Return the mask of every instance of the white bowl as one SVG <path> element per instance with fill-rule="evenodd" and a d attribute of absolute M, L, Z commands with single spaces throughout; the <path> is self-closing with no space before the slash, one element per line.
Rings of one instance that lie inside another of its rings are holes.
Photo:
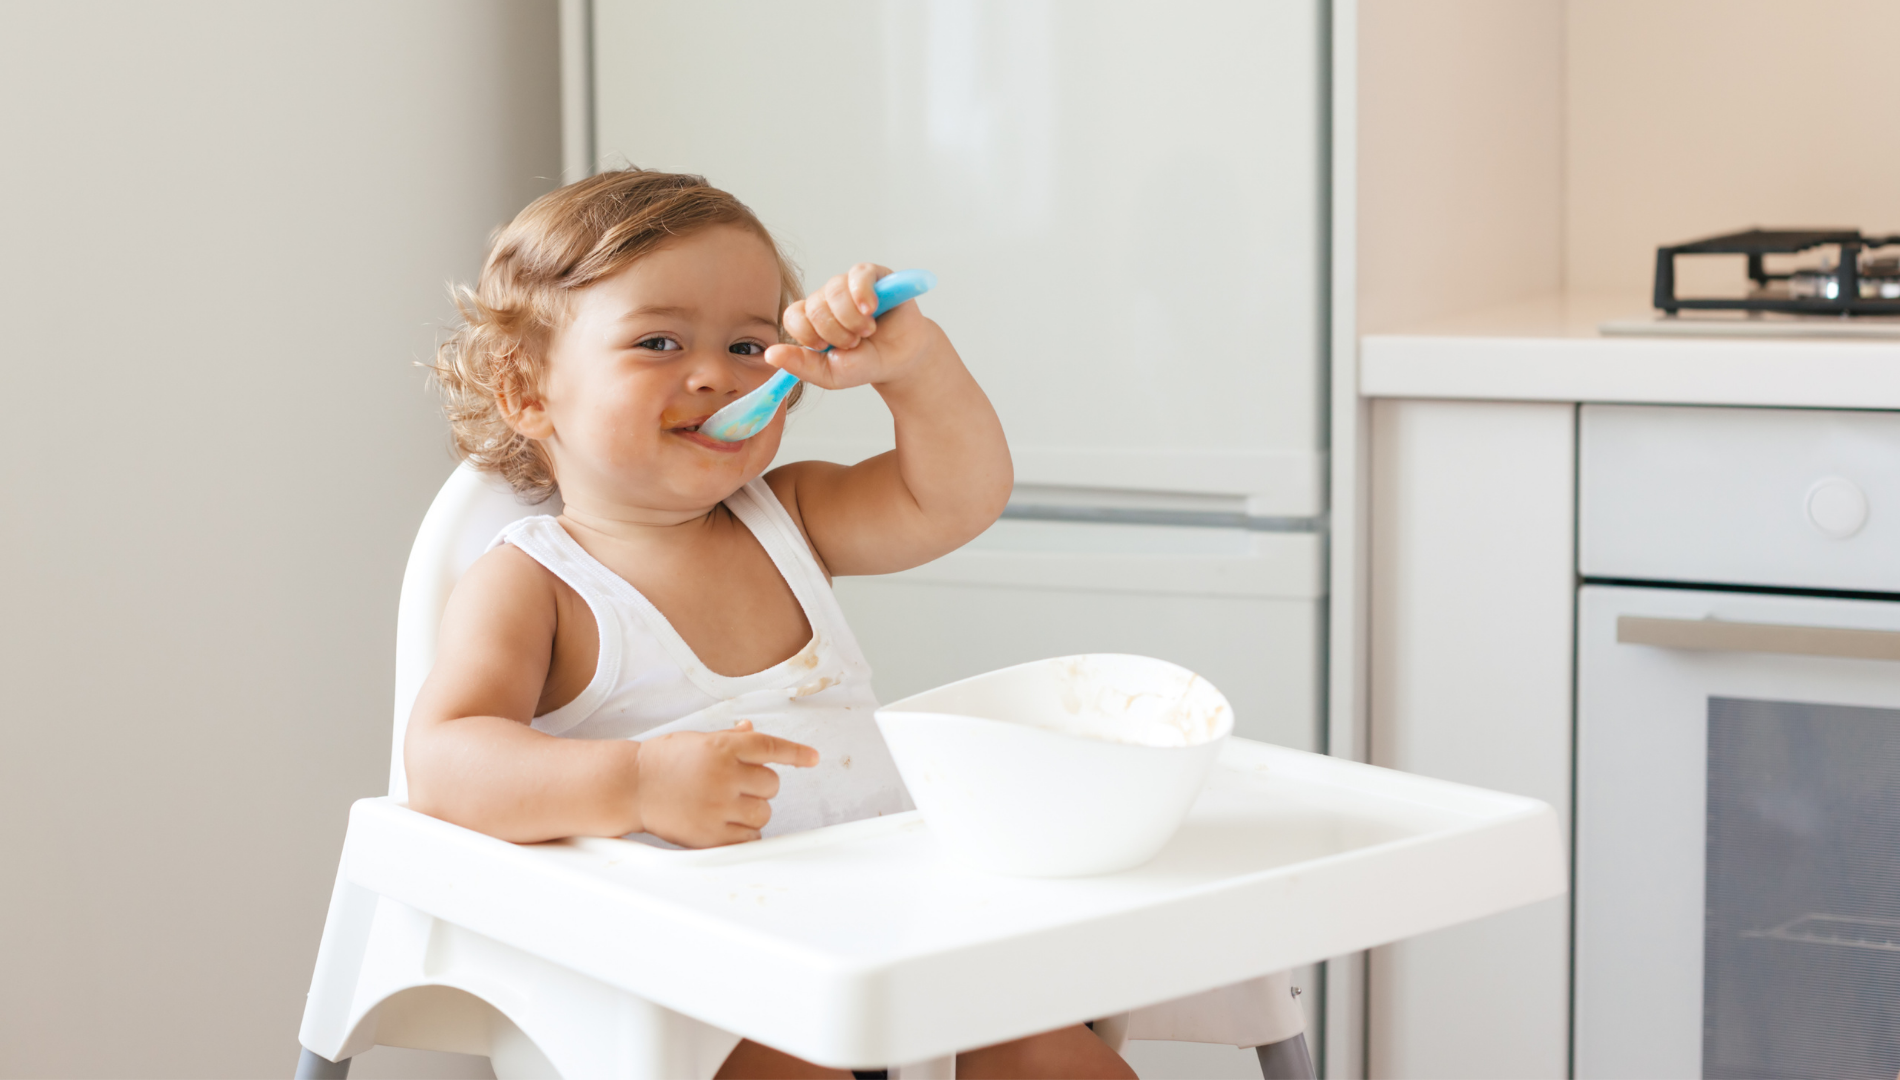
<path fill-rule="evenodd" d="M 1190 670 L 1160 660 L 1130 655 L 1092 654 L 1039 661 L 980 675 L 895 702 L 876 711 L 877 722 L 913 799 L 929 827 L 952 857 L 995 874 L 1029 877 L 1066 877 L 1109 873 L 1141 865 L 1156 855 L 1180 827 L 1234 723 L 1231 707 L 1217 689 Z"/>

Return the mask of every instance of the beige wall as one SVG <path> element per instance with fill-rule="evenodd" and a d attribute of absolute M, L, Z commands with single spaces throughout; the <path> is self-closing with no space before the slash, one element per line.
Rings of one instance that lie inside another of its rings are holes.
<path fill-rule="evenodd" d="M 1358 320 L 1361 333 L 1382 332 L 1558 289 L 1561 271 L 1564 0 L 1360 0 L 1358 68 Z"/>
<path fill-rule="evenodd" d="M 1900 233 L 1900 198 L 1890 177 L 1900 174 L 1900 141 L 1890 137 L 1891 46 L 1900 39 L 1900 2 L 1871 0 L 1359 0 L 1357 266 L 1360 332 L 1383 333 L 1555 291 L 1627 293 L 1635 311 L 1652 284 L 1656 246 L 1757 225 L 1854 227 L 1877 233 Z M 1735 292 L 1743 285 L 1740 260 L 1683 260 L 1678 277 L 1684 292 Z"/>
<path fill-rule="evenodd" d="M 1567 6 L 1567 278 L 1572 289 L 1646 292 L 1652 283 L 1655 247 L 1759 224 L 1765 226 L 1841 226 L 1900 233 L 1900 148 L 1893 108 L 1893 49 L 1900 40 L 1900 2 L 1879 0 L 1573 0 Z M 1723 259 L 1711 270 L 1729 283 L 1742 276 L 1740 261 Z M 1683 284 L 1712 283 L 1683 259 Z"/>
<path fill-rule="evenodd" d="M 473 275 L 487 233 L 549 184 L 560 168 L 555 4 L 514 0 L 255 3 L 166 2 L 0 4 L 0 355 L 6 392 L 5 527 L 0 532 L 0 658 L 6 743 L 0 755 L 0 1076 L 257 1076 L 286 1074 L 350 800 L 385 788 L 396 595 L 408 543 L 434 489 L 451 467 L 441 427 L 418 370 L 448 313 L 443 282 Z"/>

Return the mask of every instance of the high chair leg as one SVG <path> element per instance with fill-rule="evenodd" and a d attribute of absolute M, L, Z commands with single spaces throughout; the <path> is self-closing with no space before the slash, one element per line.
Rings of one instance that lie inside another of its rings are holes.
<path fill-rule="evenodd" d="M 955 1080 L 956 1055 L 949 1056 L 894 1067 L 889 1070 L 890 1080 Z"/>
<path fill-rule="evenodd" d="M 1304 1032 L 1276 1043 L 1255 1047 L 1262 1071 L 1263 1080 L 1315 1080 L 1316 1076 L 1314 1065 L 1305 1038 Z"/>
<path fill-rule="evenodd" d="M 300 1048 L 300 1055 L 295 1074 L 296 1080 L 347 1080 L 351 1059 L 346 1058 L 339 1062 L 333 1062 L 305 1048 Z"/>

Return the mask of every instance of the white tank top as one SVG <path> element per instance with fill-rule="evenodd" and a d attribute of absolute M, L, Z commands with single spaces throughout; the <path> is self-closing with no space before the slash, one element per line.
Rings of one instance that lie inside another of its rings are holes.
<path fill-rule="evenodd" d="M 574 701 L 532 720 L 534 729 L 560 737 L 645 739 L 675 731 L 721 731 L 746 718 L 758 730 L 814 747 L 821 763 L 810 769 L 775 766 L 782 783 L 764 837 L 911 809 L 911 804 L 876 725 L 870 671 L 831 588 L 794 521 L 762 478 L 746 485 L 724 502 L 762 545 L 799 602 L 814 633 L 807 645 L 791 658 L 752 675 L 724 676 L 707 669 L 659 610 L 625 580 L 589 555 L 551 515 L 529 516 L 506 527 L 490 547 L 511 543 L 573 588 L 592 610 L 598 627 L 599 657 L 593 679 Z"/>

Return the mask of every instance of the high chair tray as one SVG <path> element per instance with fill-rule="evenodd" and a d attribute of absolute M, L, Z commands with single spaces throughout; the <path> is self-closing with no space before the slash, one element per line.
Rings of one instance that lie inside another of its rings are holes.
<path fill-rule="evenodd" d="M 1209 989 L 1449 926 L 1564 892 L 1567 870 L 1557 815 L 1543 802 L 1233 738 L 1184 825 L 1155 861 L 1134 870 L 1089 879 L 1022 879 L 988 876 L 943 859 L 925 823 L 913 812 L 716 850 L 670 851 L 624 840 L 586 839 L 520 847 L 420 815 L 385 797 L 354 804 L 343 871 L 357 885 L 700 1020 L 817 1062 L 852 1064 L 918 1061 Z"/>

